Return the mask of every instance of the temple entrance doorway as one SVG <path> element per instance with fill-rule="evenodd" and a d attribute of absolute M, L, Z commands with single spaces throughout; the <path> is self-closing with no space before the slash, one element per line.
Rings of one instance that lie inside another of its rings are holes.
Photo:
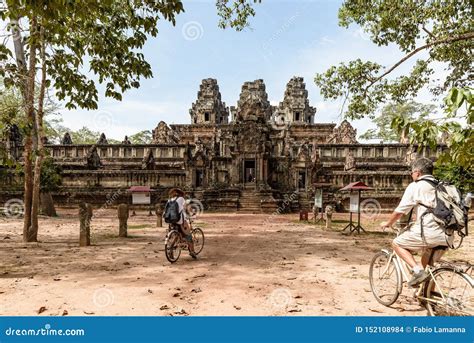
<path fill-rule="evenodd" d="M 196 173 L 195 178 L 196 176 L 195 183 L 196 187 L 198 188 L 203 186 L 203 171 L 201 170 L 196 170 Z"/>
<path fill-rule="evenodd" d="M 301 189 L 305 189 L 306 187 L 306 172 L 304 171 L 299 171 L 298 174 L 298 188 Z"/>
<path fill-rule="evenodd" d="M 244 163 L 244 182 L 247 183 L 251 183 L 255 182 L 255 175 L 256 177 L 255 170 L 255 160 L 251 159 L 253 160 L 245 160 Z"/>

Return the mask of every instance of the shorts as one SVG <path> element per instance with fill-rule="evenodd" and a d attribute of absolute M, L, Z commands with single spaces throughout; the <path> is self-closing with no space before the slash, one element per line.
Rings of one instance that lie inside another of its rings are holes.
<path fill-rule="evenodd" d="M 448 241 L 453 238 L 446 236 L 442 229 L 436 230 L 433 232 L 425 229 L 424 232 L 425 239 L 424 241 L 418 226 L 414 226 L 396 237 L 393 242 L 398 246 L 405 249 L 412 250 L 420 250 L 424 249 L 433 248 L 437 246 L 448 246 Z"/>

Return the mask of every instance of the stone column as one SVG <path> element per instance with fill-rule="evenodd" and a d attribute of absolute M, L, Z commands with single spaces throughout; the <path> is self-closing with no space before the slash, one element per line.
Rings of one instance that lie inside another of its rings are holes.
<path fill-rule="evenodd" d="M 90 225 L 91 219 L 93 215 L 92 206 L 87 203 L 81 202 L 79 206 L 80 231 L 79 244 L 81 246 L 90 246 Z"/>
<path fill-rule="evenodd" d="M 162 227 L 162 215 L 163 211 L 160 204 L 158 202 L 155 206 L 155 211 L 157 218 L 157 222 L 156 226 L 158 227 Z"/>
<path fill-rule="evenodd" d="M 332 227 L 332 218 L 333 210 L 332 206 L 328 205 L 325 207 L 326 219 L 326 229 L 331 229 Z"/>
<path fill-rule="evenodd" d="M 127 221 L 129 217 L 129 209 L 127 204 L 119 204 L 117 208 L 119 223 L 119 237 L 127 237 L 127 230 L 128 226 L 127 225 Z"/>

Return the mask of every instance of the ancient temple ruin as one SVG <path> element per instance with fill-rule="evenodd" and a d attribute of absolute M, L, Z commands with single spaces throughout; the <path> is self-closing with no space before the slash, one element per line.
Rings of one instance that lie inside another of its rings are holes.
<path fill-rule="evenodd" d="M 359 180 L 375 188 L 373 192 L 364 195 L 378 199 L 384 208 L 391 206 L 396 202 L 411 179 L 406 166 L 417 155 L 408 144 L 362 144 L 357 141 L 356 130 L 345 120 L 338 125 L 330 123 L 315 123 L 316 109 L 310 105 L 303 77 L 293 77 L 288 83 L 282 100 L 276 107 L 270 104 L 263 79 L 244 83 L 236 106 L 227 107 L 223 100 L 216 79 L 204 79 L 189 112 L 191 124 L 171 125 L 159 121 L 153 132 L 152 144 L 137 145 L 125 140 L 122 144 L 108 144 L 104 134 L 99 143 L 92 145 L 75 145 L 68 134 L 59 145 L 46 145 L 57 164 L 62 166 L 62 189 L 53 195 L 58 203 L 71 204 L 84 200 L 97 204 L 103 204 L 114 194 L 117 201 L 126 201 L 127 194 L 125 190 L 132 186 L 150 186 L 154 203 L 164 201 L 169 187 L 181 187 L 192 197 L 200 199 L 208 210 L 254 211 L 274 211 L 279 207 L 288 211 L 311 207 L 315 189 L 322 188 L 324 206 L 335 202 L 348 195 L 337 192 L 343 185 Z M 13 132 L 7 147 L 14 158 L 21 160 L 21 145 Z M 434 158 L 445 148 L 441 144 L 436 151 L 424 150 L 422 155 Z M 16 191 L 12 176 L 3 186 L 11 195 Z M 17 192 L 21 192 L 21 183 L 17 183 Z"/>

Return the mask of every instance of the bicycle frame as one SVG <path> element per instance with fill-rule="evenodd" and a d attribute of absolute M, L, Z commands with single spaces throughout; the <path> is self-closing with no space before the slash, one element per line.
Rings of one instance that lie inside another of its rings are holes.
<path fill-rule="evenodd" d="M 387 264 L 385 269 L 384 269 L 382 274 L 386 273 L 390 265 L 390 262 L 393 260 L 396 266 L 400 272 L 402 277 L 402 283 L 409 281 L 410 277 L 409 265 L 393 251 L 386 249 L 381 249 L 390 256 Z M 433 270 L 431 266 L 427 266 L 427 270 L 430 275 L 430 278 L 434 281 L 436 290 L 438 288 L 439 293 L 444 301 L 446 301 L 445 295 L 443 293 L 441 288 L 435 278 L 434 279 Z M 441 302 L 421 296 L 425 282 L 420 284 L 417 293 L 417 298 L 422 300 L 429 301 L 433 303 L 441 303 Z"/>

